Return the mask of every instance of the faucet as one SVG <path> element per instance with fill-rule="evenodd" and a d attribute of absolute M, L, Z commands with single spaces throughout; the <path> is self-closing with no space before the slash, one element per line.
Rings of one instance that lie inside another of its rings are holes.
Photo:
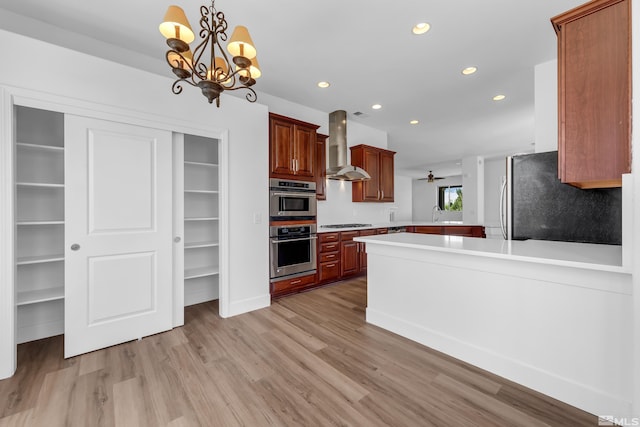
<path fill-rule="evenodd" d="M 441 210 L 438 205 L 435 205 L 432 209 L 432 222 L 438 222 L 441 211 Z"/>
<path fill-rule="evenodd" d="M 441 213 L 441 210 L 438 205 L 435 205 L 432 209 L 432 222 L 438 222 L 440 213 Z"/>

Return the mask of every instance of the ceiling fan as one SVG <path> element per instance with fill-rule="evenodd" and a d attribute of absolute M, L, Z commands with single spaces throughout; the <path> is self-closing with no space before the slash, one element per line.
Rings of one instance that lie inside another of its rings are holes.
<path fill-rule="evenodd" d="M 447 178 L 445 177 L 435 177 L 430 169 L 428 176 L 424 178 L 420 178 L 417 180 L 427 180 L 427 182 L 434 182 L 435 180 L 439 180 Z"/>

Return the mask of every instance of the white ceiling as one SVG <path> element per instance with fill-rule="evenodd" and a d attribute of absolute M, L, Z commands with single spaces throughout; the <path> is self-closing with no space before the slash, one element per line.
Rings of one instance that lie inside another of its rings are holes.
<path fill-rule="evenodd" d="M 342 109 L 347 110 L 350 119 L 388 132 L 390 149 L 396 150 L 396 169 L 414 177 L 426 175 L 431 168 L 439 176 L 456 174 L 456 164 L 462 157 L 476 155 L 492 156 L 532 150 L 534 138 L 534 65 L 556 58 L 556 39 L 549 18 L 583 3 L 587 0 L 401 0 L 393 2 L 374 0 L 330 0 L 318 1 L 290 0 L 217 0 L 216 8 L 224 13 L 231 29 L 239 24 L 247 26 L 256 45 L 263 74 L 255 87 L 259 94 L 263 92 L 326 112 Z M 157 28 L 168 5 L 177 3 L 184 8 L 195 32 L 199 16 L 200 0 L 111 0 L 107 2 L 92 0 L 0 0 L 0 28 L 27 35 L 172 77 L 164 58 L 166 45 Z M 411 27 L 418 22 L 430 22 L 432 29 L 423 36 L 412 35 Z M 469 64 L 479 68 L 473 76 L 463 76 L 460 71 Z M 322 80 L 330 81 L 332 87 L 322 90 L 315 85 Z M 498 92 L 507 95 L 505 101 L 495 102 L 490 99 Z M 371 110 L 374 103 L 382 103 L 383 109 Z M 409 125 L 411 119 L 421 120 L 419 125 Z M 360 117 L 352 116 L 354 112 L 366 113 Z"/>

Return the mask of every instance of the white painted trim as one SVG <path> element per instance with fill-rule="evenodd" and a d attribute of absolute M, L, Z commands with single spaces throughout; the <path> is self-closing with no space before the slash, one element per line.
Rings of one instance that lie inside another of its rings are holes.
<path fill-rule="evenodd" d="M 184 238 L 185 240 L 184 231 L 184 133 L 173 132 L 172 136 L 173 148 L 173 156 L 172 160 L 173 168 L 173 248 L 173 327 L 184 326 Z M 180 237 L 180 242 L 175 242 L 175 237 Z"/>
<path fill-rule="evenodd" d="M 263 308 L 269 306 L 271 300 L 270 293 L 262 296 L 231 302 L 230 304 L 227 304 L 228 310 L 225 316 L 221 315 L 223 317 L 230 317 L 245 313 Z"/>
<path fill-rule="evenodd" d="M 14 185 L 14 135 L 13 104 L 11 94 L 0 86 L 0 225 L 0 375 L 0 379 L 7 378 L 13 375 L 16 369 L 16 315 L 14 283 L 15 277 L 15 252 L 14 200 L 15 202 Z"/>
<path fill-rule="evenodd" d="M 219 241 L 220 245 L 219 256 L 219 266 L 220 270 L 219 283 L 219 315 L 224 318 L 231 316 L 230 299 L 230 256 L 229 221 L 229 148 L 229 134 L 227 130 L 221 133 L 219 140 L 219 149 L 218 153 L 219 157 L 219 197 L 218 201 L 219 205 Z"/>
<path fill-rule="evenodd" d="M 414 323 L 409 322 L 367 307 L 366 314 L 367 323 L 375 325 L 466 362 L 518 383 L 565 402 L 579 408 L 606 408 L 614 414 L 628 414 L 632 403 L 619 396 L 605 393 L 586 384 L 579 383 L 517 360 L 493 352 L 485 348 L 479 347 Z"/>

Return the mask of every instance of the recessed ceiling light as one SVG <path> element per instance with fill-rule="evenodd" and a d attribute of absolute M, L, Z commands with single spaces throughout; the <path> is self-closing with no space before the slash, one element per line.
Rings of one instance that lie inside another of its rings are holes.
<path fill-rule="evenodd" d="M 330 83 L 325 81 L 322 81 L 318 82 L 317 86 L 321 88 L 328 88 L 330 85 Z"/>
<path fill-rule="evenodd" d="M 415 125 L 419 124 L 419 121 L 418 120 L 412 120 L 409 122 L 411 125 Z"/>
<path fill-rule="evenodd" d="M 417 35 L 423 34 L 429 31 L 430 29 L 430 24 L 426 23 L 420 23 L 416 25 L 412 28 L 412 32 Z"/>
<path fill-rule="evenodd" d="M 497 95 L 495 95 L 492 99 L 495 101 L 500 101 L 505 99 L 506 97 L 505 95 L 499 94 Z"/>
<path fill-rule="evenodd" d="M 382 107 L 382 105 L 378 104 L 373 104 L 371 108 L 375 110 L 381 109 Z"/>
<path fill-rule="evenodd" d="M 472 66 L 464 68 L 462 71 L 461 71 L 463 75 L 470 75 L 476 72 L 478 67 Z"/>

